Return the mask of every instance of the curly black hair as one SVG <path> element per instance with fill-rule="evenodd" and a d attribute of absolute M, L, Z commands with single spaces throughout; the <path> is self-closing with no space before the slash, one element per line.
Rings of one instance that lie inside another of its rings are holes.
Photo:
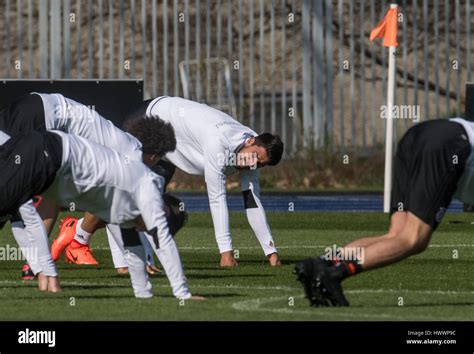
<path fill-rule="evenodd" d="M 136 118 L 128 120 L 124 123 L 123 129 L 127 132 L 134 136 L 142 143 L 143 147 L 142 146 L 143 153 L 152 154 L 156 154 L 161 157 L 167 153 L 176 150 L 176 139 L 174 130 L 170 123 L 165 122 L 157 116 L 147 117 L 146 115 L 142 115 Z"/>

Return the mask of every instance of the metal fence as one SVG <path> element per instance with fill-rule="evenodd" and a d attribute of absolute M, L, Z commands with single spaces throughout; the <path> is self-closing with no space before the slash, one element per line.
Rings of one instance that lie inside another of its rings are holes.
<path fill-rule="evenodd" d="M 237 119 L 259 131 L 272 131 L 281 134 L 290 154 L 312 148 L 350 149 L 380 147 L 384 138 L 384 122 L 380 113 L 385 100 L 387 80 L 387 49 L 368 41 L 370 31 L 384 15 L 389 6 L 389 1 L 371 0 L 63 0 L 1 0 L 0 5 L 0 78 L 70 78 L 77 79 L 144 78 L 146 90 L 145 98 L 160 95 L 183 95 L 183 78 L 192 76 L 180 75 L 180 66 L 188 75 L 190 69 L 198 81 L 196 99 L 212 103 L 226 98 L 230 102 L 226 110 L 235 114 Z M 474 0 L 399 0 L 399 46 L 397 50 L 397 103 L 417 107 L 421 120 L 463 114 L 464 84 L 472 80 L 473 16 Z M 208 63 L 226 60 L 230 73 L 229 90 L 219 84 L 222 74 Z M 396 120 L 397 136 L 413 123 L 408 119 Z"/>

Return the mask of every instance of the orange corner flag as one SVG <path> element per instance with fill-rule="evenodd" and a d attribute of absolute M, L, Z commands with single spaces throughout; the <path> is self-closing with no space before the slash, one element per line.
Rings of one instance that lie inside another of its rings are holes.
<path fill-rule="evenodd" d="M 371 31 L 370 36 L 370 42 L 377 38 L 383 38 L 383 46 L 398 46 L 397 37 L 398 28 L 397 9 L 392 7 L 387 13 L 382 21 Z"/>

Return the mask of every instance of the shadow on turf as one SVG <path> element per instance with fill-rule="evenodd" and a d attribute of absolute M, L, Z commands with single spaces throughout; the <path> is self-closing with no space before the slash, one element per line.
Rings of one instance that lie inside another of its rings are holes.
<path fill-rule="evenodd" d="M 188 274 L 187 277 L 189 279 L 211 279 L 232 278 L 239 278 L 243 277 L 256 278 L 271 277 L 274 275 L 268 274 L 270 275 L 260 274 L 235 274 L 215 275 L 208 275 L 192 274 Z"/>
<path fill-rule="evenodd" d="M 123 288 L 130 288 L 130 285 L 126 284 L 120 285 L 122 284 L 105 285 L 107 286 L 101 285 L 93 285 L 95 284 L 87 285 L 80 285 L 69 284 L 61 286 L 64 289 L 104 289 Z"/>
<path fill-rule="evenodd" d="M 412 257 L 414 258 L 409 258 L 397 264 L 404 265 L 408 264 L 417 265 L 421 265 L 432 266 L 434 261 L 436 264 L 436 266 L 446 265 L 447 266 L 453 266 L 453 258 L 446 259 L 442 259 L 434 257 L 424 257 L 426 258 Z M 456 259 L 455 262 L 456 267 L 462 268 L 465 266 L 470 267 L 472 263 L 472 259 Z"/>
<path fill-rule="evenodd" d="M 474 305 L 474 302 L 450 302 L 448 303 L 432 303 L 412 304 L 404 304 L 403 308 L 404 307 L 433 307 L 452 306 L 470 306 Z"/>
<path fill-rule="evenodd" d="M 202 267 L 196 266 L 196 267 L 188 266 L 184 269 L 205 270 L 228 270 L 239 269 L 243 266 L 250 265 L 252 266 L 257 265 L 262 266 L 266 268 L 272 269 L 266 260 L 262 260 L 239 260 L 239 266 L 235 267 L 220 267 L 218 264 L 214 267 Z M 286 258 L 281 261 L 281 265 L 293 265 L 305 258 L 310 258 L 306 257 L 299 256 L 294 258 Z M 200 262 L 198 262 L 191 262 L 196 264 Z M 274 268 L 278 270 L 278 267 Z M 201 262 L 204 263 L 209 263 L 207 262 Z"/>
<path fill-rule="evenodd" d="M 63 286 L 63 292 L 56 294 L 47 294 L 38 292 L 38 296 L 16 296 L 15 300 L 32 300 L 37 301 L 44 300 L 48 300 L 60 298 L 69 298 L 71 294 L 67 291 L 73 288 L 79 288 L 74 286 Z M 126 299 L 135 299 L 133 295 L 129 294 L 112 295 L 109 294 L 105 295 L 77 295 L 76 298 L 81 299 L 110 299 L 114 298 L 117 299 L 121 298 Z M 224 298 L 241 297 L 246 295 L 235 293 L 218 294 L 212 293 L 196 293 L 195 295 L 199 296 L 203 296 L 210 299 L 215 298 Z M 154 298 L 160 298 L 175 299 L 175 296 L 171 294 L 161 294 L 155 291 L 154 294 Z M 102 290 L 107 289 L 112 287 L 87 286 L 82 288 Z M 11 297 L 5 298 L 0 297 L 0 299 L 11 300 Z M 136 299 L 138 301 L 143 301 L 147 299 Z"/>
<path fill-rule="evenodd" d="M 178 300 L 174 296 L 170 294 L 166 294 L 154 293 L 154 297 L 150 299 L 136 299 L 131 295 L 101 295 L 93 296 L 95 295 L 80 296 L 76 297 L 79 299 L 102 299 L 123 298 L 134 299 L 138 301 L 143 301 L 162 298 L 169 299 L 174 299 Z M 229 294 L 206 294 L 196 293 L 195 296 L 202 296 L 208 299 L 215 298 L 220 298 L 241 297 L 245 295 L 233 293 Z M 194 301 L 192 300 L 186 300 L 189 301 Z"/>
<path fill-rule="evenodd" d="M 234 269 L 234 267 L 220 267 L 219 264 L 219 260 L 216 260 L 215 262 L 207 260 L 200 261 L 198 260 L 193 260 L 188 262 L 187 263 L 185 259 L 184 264 L 192 264 L 196 265 L 201 264 L 209 265 L 209 263 L 213 263 L 216 265 L 212 267 L 198 267 L 201 269 Z M 258 259 L 248 258 L 241 258 L 237 259 L 239 266 L 249 264 L 259 264 L 269 266 L 267 259 L 263 257 L 258 257 Z M 301 256 L 293 257 L 284 257 L 281 263 L 295 263 L 301 260 Z M 317 256 L 316 252 L 313 256 Z M 190 268 L 187 265 L 186 268 Z"/>
<path fill-rule="evenodd" d="M 456 306 L 470 306 L 474 305 L 474 302 L 458 302 L 436 303 L 432 303 L 410 304 L 405 304 L 401 307 L 395 305 L 379 304 L 374 305 L 360 304 L 354 304 L 350 301 L 351 305 L 346 309 L 354 308 L 352 309 L 375 308 L 404 308 L 409 307 L 407 308 L 424 307 L 433 307 Z M 330 306 L 326 308 L 331 308 Z M 311 307 L 316 308 L 317 307 Z"/>

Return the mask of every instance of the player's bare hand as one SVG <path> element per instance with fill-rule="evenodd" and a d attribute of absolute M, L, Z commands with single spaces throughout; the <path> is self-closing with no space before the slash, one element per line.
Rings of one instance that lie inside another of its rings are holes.
<path fill-rule="evenodd" d="M 41 291 L 47 291 L 48 289 L 48 276 L 44 275 L 44 273 L 43 272 L 39 272 L 37 275 L 38 283 L 38 289 Z"/>
<path fill-rule="evenodd" d="M 206 300 L 206 298 L 202 296 L 190 296 L 192 297 L 186 300 L 189 300 L 202 301 Z"/>
<path fill-rule="evenodd" d="M 146 268 L 148 274 L 151 275 L 156 275 L 164 272 L 158 267 L 151 265 L 147 265 Z"/>
<path fill-rule="evenodd" d="M 270 266 L 275 267 L 280 266 L 281 264 L 280 258 L 278 254 L 279 253 L 273 253 L 269 255 L 268 254 L 268 258 Z"/>
<path fill-rule="evenodd" d="M 116 272 L 121 275 L 128 275 L 129 273 L 128 267 L 118 267 L 120 268 L 116 268 Z"/>
<path fill-rule="evenodd" d="M 50 276 L 48 276 L 48 285 L 47 290 L 48 292 L 57 293 L 61 291 L 62 291 L 59 281 L 58 277 Z"/>
<path fill-rule="evenodd" d="M 233 255 L 233 252 L 231 251 L 227 251 L 229 252 L 224 252 L 221 254 L 220 267 L 234 267 L 238 266 L 238 264 Z"/>

